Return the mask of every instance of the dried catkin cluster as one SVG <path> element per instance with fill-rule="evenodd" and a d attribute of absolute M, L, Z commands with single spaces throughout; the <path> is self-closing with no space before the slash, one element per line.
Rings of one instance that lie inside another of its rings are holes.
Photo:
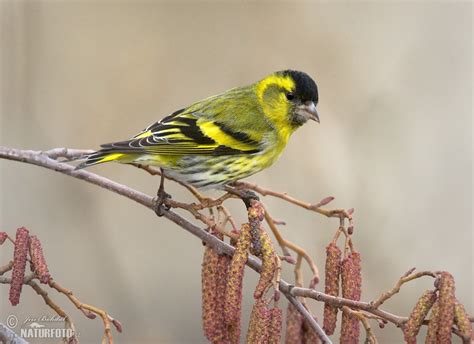
<path fill-rule="evenodd" d="M 441 272 L 437 280 L 437 291 L 425 291 L 414 307 L 404 328 L 405 341 L 408 343 L 416 343 L 416 337 L 422 324 L 431 309 L 431 312 L 425 343 L 430 344 L 443 344 L 452 342 L 452 328 L 454 323 L 462 335 L 466 338 L 472 338 L 472 329 L 469 317 L 462 304 L 457 301 L 455 295 L 455 284 L 453 276 L 447 272 Z"/>
<path fill-rule="evenodd" d="M 269 301 L 262 297 L 256 300 L 252 310 L 247 337 L 247 343 L 263 343 L 276 344 L 280 343 L 280 337 L 282 322 L 282 314 L 281 309 L 277 308 L 278 307 L 269 308 Z"/>
<path fill-rule="evenodd" d="M 416 343 L 416 337 L 425 318 L 437 299 L 435 291 L 427 290 L 423 294 L 419 299 L 412 311 L 406 324 L 404 330 L 404 337 L 407 344 Z"/>
<path fill-rule="evenodd" d="M 335 242 L 331 242 L 326 248 L 325 280 L 325 293 L 334 296 L 339 296 L 339 289 L 341 266 L 341 258 L 342 252 Z M 336 329 L 338 307 L 326 303 L 324 307 L 324 311 L 323 328 L 327 335 L 332 335 Z"/>
<path fill-rule="evenodd" d="M 259 229 L 259 241 L 261 244 L 260 256 L 262 260 L 262 269 L 259 280 L 254 293 L 254 298 L 257 299 L 261 298 L 271 285 L 275 274 L 276 264 L 276 255 L 270 238 L 262 226 Z"/>
<path fill-rule="evenodd" d="M 241 315 L 242 289 L 245 266 L 247 261 L 251 240 L 250 227 L 248 224 L 244 224 L 241 229 L 240 236 L 236 244 L 235 250 L 230 265 L 228 273 L 225 298 L 224 299 L 224 317 L 225 323 L 230 333 L 230 340 L 233 342 L 239 342 L 240 338 Z"/>
<path fill-rule="evenodd" d="M 43 252 L 41 243 L 37 236 L 30 236 L 30 251 L 29 249 L 31 260 L 32 268 L 31 270 L 35 272 L 41 283 L 47 284 L 51 278 L 46 262 Z"/>
<path fill-rule="evenodd" d="M 454 310 L 454 322 L 462 334 L 467 338 L 472 338 L 473 334 L 471 323 L 468 315 L 463 305 L 456 300 Z"/>
<path fill-rule="evenodd" d="M 326 248 L 325 281 L 325 293 L 332 296 L 341 296 L 349 300 L 359 301 L 361 297 L 362 278 L 361 273 L 361 260 L 360 253 L 353 250 L 352 244 L 346 249 L 344 258 L 342 260 L 342 252 L 336 243 L 337 237 Z M 341 343 L 358 343 L 360 335 L 360 323 L 357 317 L 343 311 L 342 318 L 340 340 Z M 338 307 L 326 303 L 324 309 L 323 330 L 329 335 L 334 333 L 337 323 Z"/>
<path fill-rule="evenodd" d="M 270 238 L 261 225 L 264 214 L 263 206 L 258 202 L 252 202 L 249 212 L 249 223 L 242 225 L 238 239 L 231 241 L 235 248 L 234 254 L 231 259 L 224 256 L 220 256 L 209 248 L 205 248 L 202 267 L 202 298 L 203 302 L 202 309 L 203 325 L 205 336 L 213 343 L 240 343 L 242 291 L 244 273 L 249 253 L 251 252 L 262 259 L 262 269 L 259 280 L 254 293 L 255 303 L 252 313 L 247 339 L 248 343 L 279 343 L 282 323 L 282 311 L 275 306 L 271 308 L 267 307 L 270 301 L 265 299 L 265 294 L 272 285 L 277 267 L 275 251 Z M 212 233 L 222 240 L 222 234 Z"/>
<path fill-rule="evenodd" d="M 288 305 L 286 317 L 286 327 L 285 344 L 316 344 L 321 343 L 317 335 L 298 310 L 290 303 Z"/>
<path fill-rule="evenodd" d="M 25 272 L 27 257 L 28 253 L 29 237 L 29 231 L 23 227 L 18 229 L 16 235 L 14 253 L 13 262 L 13 266 L 11 282 L 9 294 L 9 300 L 13 306 L 17 305 L 19 302 L 22 289 Z"/>
<path fill-rule="evenodd" d="M 202 269 L 202 315 L 204 333 L 211 343 L 236 343 L 240 342 L 241 320 L 242 285 L 245 265 L 248 257 L 248 253 L 251 243 L 250 225 L 244 224 L 241 229 L 239 238 L 235 243 L 236 250 L 232 258 L 225 255 L 220 255 L 210 248 L 206 247 L 203 258 Z M 212 233 L 222 240 L 223 236 L 219 233 Z"/>
<path fill-rule="evenodd" d="M 289 303 L 287 308 L 286 317 L 286 327 L 285 344 L 302 343 L 303 339 L 303 321 L 304 321 L 303 317 L 291 303 Z"/>
<path fill-rule="evenodd" d="M 227 334 L 224 322 L 224 301 L 227 279 L 227 270 L 231 259 L 225 255 L 220 256 L 210 248 L 206 247 L 204 254 L 202 268 L 202 307 L 203 327 L 205 336 L 213 343 L 224 343 L 228 341 Z"/>
<path fill-rule="evenodd" d="M 29 253 L 31 260 L 30 269 L 40 281 L 42 283 L 48 283 L 51 279 L 46 262 L 42 249 L 40 240 L 35 236 L 30 236 L 28 229 L 22 227 L 17 229 L 16 233 L 11 280 L 9 294 L 9 300 L 13 306 L 17 305 L 19 302 L 25 275 L 26 265 Z M 0 245 L 4 242 L 8 236 L 5 232 L 0 232 Z"/>
<path fill-rule="evenodd" d="M 343 298 L 359 301 L 361 296 L 361 285 L 362 281 L 361 276 L 361 260 L 359 252 L 350 252 L 347 257 L 343 259 L 341 267 L 342 293 Z M 360 331 L 360 324 L 358 318 L 348 313 L 344 312 L 342 316 L 340 343 L 359 343 Z"/>
<path fill-rule="evenodd" d="M 453 276 L 447 272 L 441 272 L 439 279 L 439 297 L 438 295 L 439 303 L 439 321 L 437 334 L 437 338 L 439 342 L 444 343 L 451 343 L 451 331 L 454 320 L 455 292 L 455 285 Z"/>

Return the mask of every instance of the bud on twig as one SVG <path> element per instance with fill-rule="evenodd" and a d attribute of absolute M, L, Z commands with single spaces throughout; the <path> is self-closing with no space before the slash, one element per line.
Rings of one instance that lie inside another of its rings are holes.
<path fill-rule="evenodd" d="M 404 329 L 404 333 L 405 341 L 410 344 L 416 344 L 416 337 L 422 325 L 423 321 L 436 300 L 436 292 L 427 289 L 419 299 L 416 304 L 412 311 L 406 324 Z"/>
<path fill-rule="evenodd" d="M 8 236 L 6 232 L 0 232 L 0 245 L 2 245 L 4 243 Z"/>
<path fill-rule="evenodd" d="M 122 325 L 118 320 L 114 319 L 112 319 L 112 323 L 116 329 L 119 333 L 122 333 Z"/>
<path fill-rule="evenodd" d="M 341 266 L 341 258 L 342 252 L 336 244 L 335 242 L 331 242 L 326 248 L 325 280 L 325 293 L 334 296 L 339 296 L 339 286 Z M 324 308 L 324 313 L 323 328 L 327 335 L 332 335 L 336 329 L 338 307 L 325 303 Z"/>
<path fill-rule="evenodd" d="M 359 301 L 361 296 L 361 263 L 360 254 L 357 252 L 352 252 L 342 262 L 341 274 L 342 276 L 342 296 L 352 300 Z M 341 331 L 341 335 L 340 339 L 341 343 L 358 343 L 360 334 L 360 324 L 358 318 L 345 312 L 344 311 L 342 318 Z"/>
<path fill-rule="evenodd" d="M 303 321 L 303 317 L 294 306 L 290 303 L 288 303 L 286 318 L 286 329 L 285 344 L 289 344 L 302 343 L 303 337 L 303 327 L 302 329 Z"/>
<path fill-rule="evenodd" d="M 13 265 L 12 275 L 10 288 L 9 295 L 9 300 L 13 306 L 17 305 L 19 302 L 23 284 L 25 274 L 25 270 L 28 251 L 29 236 L 29 232 L 26 228 L 22 227 L 17 229 L 14 252 Z"/>
<path fill-rule="evenodd" d="M 472 337 L 472 328 L 471 323 L 469 319 L 469 317 L 463 305 L 456 300 L 454 310 L 454 321 L 460 331 L 465 337 L 470 338 Z"/>
<path fill-rule="evenodd" d="M 30 253 L 33 269 L 35 273 L 39 279 L 41 283 L 47 284 L 50 280 L 51 277 L 49 272 L 43 252 L 40 240 L 34 235 L 30 237 Z"/>
<path fill-rule="evenodd" d="M 445 344 L 451 343 L 451 332 L 454 320 L 455 291 L 455 285 L 453 276 L 447 272 L 443 272 L 440 274 L 439 285 L 439 323 L 437 333 L 437 338 L 438 342 Z"/>
<path fill-rule="evenodd" d="M 260 234 L 261 252 L 262 264 L 262 268 L 259 280 L 254 293 L 254 298 L 257 299 L 262 297 L 267 289 L 271 286 L 273 278 L 275 274 L 276 265 L 275 258 L 275 251 L 270 238 L 261 225 L 259 230 Z"/>
<path fill-rule="evenodd" d="M 326 205 L 333 201 L 335 198 L 332 196 L 328 196 L 319 201 L 314 207 L 314 208 L 318 208 Z"/>

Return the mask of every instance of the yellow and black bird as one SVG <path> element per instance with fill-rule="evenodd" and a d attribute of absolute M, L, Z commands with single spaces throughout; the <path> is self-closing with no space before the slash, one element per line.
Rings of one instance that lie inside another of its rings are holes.
<path fill-rule="evenodd" d="M 224 93 L 207 98 L 175 112 L 148 127 L 131 139 L 102 145 L 102 149 L 87 156 L 77 168 L 82 168 L 105 162 L 136 163 L 158 166 L 167 176 L 200 187 L 209 187 L 218 188 L 256 173 L 272 165 L 281 154 L 293 132 L 309 120 L 320 122 L 316 108 L 318 101 L 318 91 L 316 83 L 306 73 L 289 70 L 274 73 L 251 85 L 232 89 Z"/>

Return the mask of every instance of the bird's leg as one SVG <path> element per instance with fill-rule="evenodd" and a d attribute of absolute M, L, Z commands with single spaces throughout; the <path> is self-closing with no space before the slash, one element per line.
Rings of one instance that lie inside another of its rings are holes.
<path fill-rule="evenodd" d="M 170 195 L 164 191 L 164 182 L 165 178 L 163 169 L 161 167 L 160 170 L 161 174 L 160 185 L 157 193 L 157 197 L 155 205 L 155 213 L 160 217 L 164 215 L 163 209 L 164 210 L 168 210 L 171 208 L 165 204 L 166 200 L 167 199 L 171 198 L 171 195 Z"/>
<path fill-rule="evenodd" d="M 235 195 L 240 198 L 241 198 L 245 205 L 248 210 L 251 206 L 252 199 L 253 200 L 259 201 L 259 197 L 253 191 L 244 189 L 238 189 L 227 185 L 226 184 L 225 189 L 228 193 Z"/>

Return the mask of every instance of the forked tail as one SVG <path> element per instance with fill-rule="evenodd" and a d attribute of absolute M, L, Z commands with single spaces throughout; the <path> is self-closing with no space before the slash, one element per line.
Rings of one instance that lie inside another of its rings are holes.
<path fill-rule="evenodd" d="M 76 170 L 85 168 L 98 164 L 106 162 L 119 160 L 126 154 L 115 151 L 111 151 L 110 149 L 104 149 L 90 154 L 85 157 L 85 160 L 75 167 Z"/>

